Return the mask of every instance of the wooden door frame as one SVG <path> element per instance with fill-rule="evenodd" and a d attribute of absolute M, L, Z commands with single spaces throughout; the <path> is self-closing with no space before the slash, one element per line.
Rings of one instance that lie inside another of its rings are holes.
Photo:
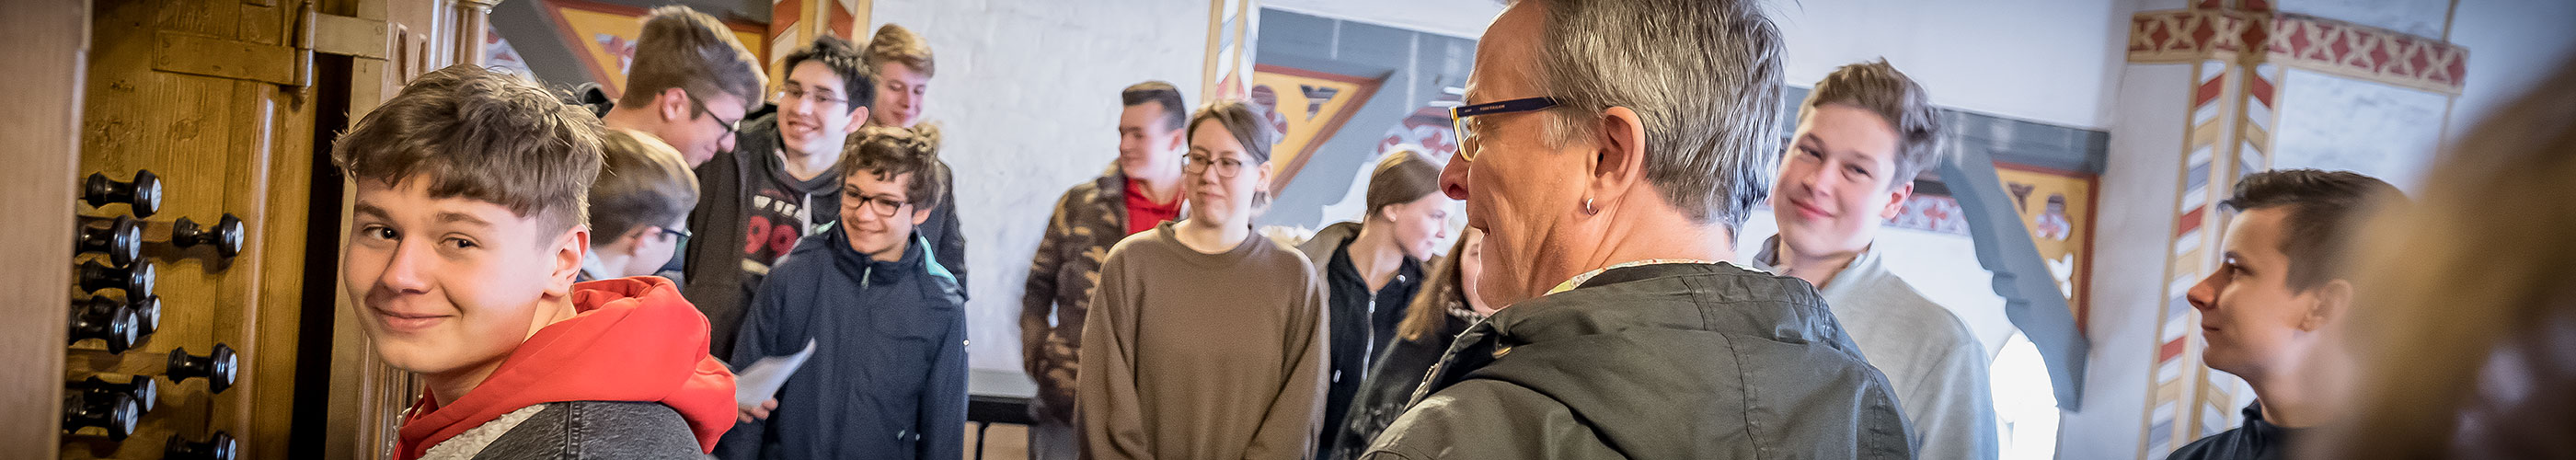
<path fill-rule="evenodd" d="M 30 69 L 0 88 L 0 100 L 12 101 L 13 121 L 0 124 L 0 143 L 5 143 L 7 168 L 0 168 L 0 202 L 11 203 L 12 217 L 0 220 L 0 261 L 64 261 L 71 252 L 75 222 L 82 92 L 90 31 L 90 0 L 15 0 L 0 3 L 0 44 L 0 61 Z M 58 453 L 61 400 L 67 317 L 71 276 L 66 266 L 0 270 L 0 314 L 21 318 L 53 318 L 57 321 L 0 321 L 0 362 L 12 363 L 12 371 L 0 374 L 0 415 L 0 439 L 33 440 L 0 452 L 0 458 L 53 459 Z"/>

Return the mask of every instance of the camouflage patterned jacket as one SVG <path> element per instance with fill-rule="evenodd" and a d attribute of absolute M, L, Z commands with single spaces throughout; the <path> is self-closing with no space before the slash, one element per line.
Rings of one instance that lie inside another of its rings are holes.
<path fill-rule="evenodd" d="M 1126 178 L 1114 163 L 1096 180 L 1075 185 L 1059 199 L 1031 263 L 1025 286 L 1021 319 L 1024 369 L 1038 386 L 1038 397 L 1030 404 L 1035 417 L 1070 424 L 1078 352 L 1090 302 L 1110 248 L 1127 236 L 1125 198 Z"/>

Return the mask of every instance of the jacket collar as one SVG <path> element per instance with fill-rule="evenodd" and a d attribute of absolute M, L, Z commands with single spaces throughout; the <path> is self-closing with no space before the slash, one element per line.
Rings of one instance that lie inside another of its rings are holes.
<path fill-rule="evenodd" d="M 1361 226 L 1358 222 L 1343 221 L 1327 225 L 1319 229 L 1304 242 L 1297 245 L 1296 249 L 1319 266 L 1328 265 L 1335 252 L 1355 238 Z"/>
<path fill-rule="evenodd" d="M 1344 221 L 1329 225 L 1319 230 L 1305 242 L 1295 248 L 1318 267 L 1328 280 L 1365 282 L 1358 274 L 1354 263 L 1348 259 L 1346 247 L 1357 237 L 1362 225 L 1356 222 Z M 1420 260 L 1407 256 L 1402 261 L 1397 270 L 1398 279 L 1388 285 L 1403 284 L 1409 282 L 1417 282 L 1425 275 Z"/>
<path fill-rule="evenodd" d="M 847 273 L 856 274 L 863 278 L 864 285 L 884 284 L 900 280 L 903 276 L 913 273 L 931 271 L 927 255 L 927 243 L 917 229 L 909 237 L 912 241 L 907 244 L 901 257 L 895 261 L 880 261 L 865 253 L 859 252 L 848 243 L 846 226 L 834 225 L 820 235 L 836 263 Z"/>
<path fill-rule="evenodd" d="M 1123 204 L 1125 185 L 1127 178 L 1117 163 L 1114 159 L 1094 182 L 1104 202 L 1119 205 L 1123 211 Z"/>
<path fill-rule="evenodd" d="M 1830 298 L 1839 298 L 1872 283 L 1872 280 L 1891 276 L 1883 264 L 1882 253 L 1874 241 L 1863 249 L 1842 269 L 1836 273 L 1827 286 L 1819 287 L 1820 293 Z M 1779 235 L 1766 239 L 1751 262 L 1752 268 L 1767 272 L 1778 273 L 1778 260 Z"/>
<path fill-rule="evenodd" d="M 1631 266 L 1604 270 L 1571 290 L 1521 302 L 1498 312 L 1477 329 L 1491 329 L 1503 344 L 1529 343 L 1638 329 L 1664 329 L 1717 332 L 1794 343 L 1829 342 L 1845 337 L 1816 290 L 1796 278 L 1772 275 L 1724 263 L 1706 264 L 1673 263 Z"/>

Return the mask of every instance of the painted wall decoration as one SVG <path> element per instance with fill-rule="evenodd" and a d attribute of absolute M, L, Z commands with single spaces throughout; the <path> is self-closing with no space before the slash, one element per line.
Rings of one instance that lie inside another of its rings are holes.
<path fill-rule="evenodd" d="M 861 28 L 868 23 L 872 2 L 868 0 L 770 0 L 771 23 L 766 26 L 763 40 L 743 40 L 743 44 L 765 57 L 763 61 L 769 75 L 783 75 L 786 71 L 783 59 L 795 49 L 810 43 L 814 38 L 825 35 L 845 38 L 863 47 L 871 37 L 872 30 Z"/>
<path fill-rule="evenodd" d="M 486 28 L 485 53 L 483 62 L 487 67 L 505 70 L 510 73 L 524 77 L 534 81 L 534 72 L 528 65 L 524 57 L 504 38 L 500 35 L 498 30 Z"/>
<path fill-rule="evenodd" d="M 594 81 L 599 83 L 610 94 L 622 94 L 625 72 L 633 57 L 635 41 L 641 30 L 643 18 L 650 13 L 648 9 L 575 0 L 544 0 L 544 6 L 556 23 L 556 29 L 586 65 Z M 728 21 L 726 25 L 759 62 L 768 62 L 766 42 L 767 27 L 763 25 Z"/>
<path fill-rule="evenodd" d="M 1253 40 L 1257 34 L 1259 8 L 1254 7 L 1251 0 L 1211 0 L 1211 13 L 1206 62 L 1203 68 L 1202 81 L 1206 82 L 1199 100 L 1208 101 L 1245 98 L 1249 91 L 1247 75 L 1255 73 Z"/>
<path fill-rule="evenodd" d="M 1902 206 L 1899 214 L 1884 223 L 1889 227 L 1962 236 L 1969 236 L 1969 229 L 1960 205 L 1955 198 L 1943 195 L 1915 194 L 1909 196 Z"/>
<path fill-rule="evenodd" d="M 1999 178 L 2012 198 L 2042 257 L 2047 260 L 2052 276 L 2069 303 L 2081 329 L 2087 306 L 2085 290 L 2089 285 L 2093 214 L 2097 178 L 2084 174 L 1999 162 L 1996 167 Z M 1909 196 L 1901 206 L 1899 214 L 1885 221 L 1887 227 L 1967 237 L 1970 233 L 1960 203 L 1952 196 L 1919 193 Z"/>
<path fill-rule="evenodd" d="M 1376 154 L 1383 155 L 1400 146 L 1417 147 L 1421 153 L 1443 164 L 1460 148 L 1449 115 L 1448 109 L 1457 105 L 1459 100 L 1455 95 L 1443 95 L 1442 98 L 1416 110 L 1389 128 L 1377 147 Z"/>
<path fill-rule="evenodd" d="M 1997 162 L 1997 173 L 2005 186 L 2060 290 L 2066 296 L 2081 330 L 2089 304 L 2085 291 L 2090 285 L 2090 259 L 2096 178 L 2083 174 Z"/>
<path fill-rule="evenodd" d="M 1332 137 L 1373 95 L 1384 79 L 1357 77 L 1271 65 L 1257 65 L 1253 74 L 1249 100 L 1265 109 L 1279 137 L 1272 150 L 1273 178 L 1271 190 L 1284 190 L 1323 141 Z"/>
<path fill-rule="evenodd" d="M 2132 62 L 2185 60 L 2198 56 L 2260 54 L 2259 60 L 2285 66 L 2453 95 L 2461 93 L 2469 50 L 2456 44 L 2386 29 L 2296 13 L 2272 11 L 2265 5 L 2249 5 L 2245 8 L 2195 7 L 2191 9 L 2141 12 L 2133 16 L 2127 50 Z"/>

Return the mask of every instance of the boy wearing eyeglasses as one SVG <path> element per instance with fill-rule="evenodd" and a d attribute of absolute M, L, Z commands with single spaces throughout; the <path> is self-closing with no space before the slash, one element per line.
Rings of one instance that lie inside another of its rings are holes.
<path fill-rule="evenodd" d="M 685 295 L 705 311 L 713 328 L 712 355 L 728 358 L 746 305 L 779 258 L 791 252 L 800 239 L 816 233 L 836 220 L 842 181 L 834 166 L 842 157 L 843 144 L 866 120 L 875 95 L 872 77 L 859 50 L 846 40 L 826 35 L 785 56 L 786 73 L 773 97 L 777 110 L 745 121 L 734 150 L 696 167 L 697 179 L 705 186 L 707 198 L 690 214 L 688 227 L 704 234 L 688 249 L 683 266 Z"/>
<path fill-rule="evenodd" d="M 837 224 L 804 238 L 763 283 L 743 321 L 731 361 L 739 365 L 764 357 L 796 354 L 812 343 L 813 351 L 768 401 L 740 406 L 739 425 L 717 446 L 723 458 L 898 458 L 953 459 L 962 457 L 966 402 L 964 299 L 953 275 L 936 263 L 933 249 L 916 229 L 929 218 L 947 178 L 936 166 L 937 131 L 871 127 L 848 148 L 839 165 L 841 184 Z"/>
<path fill-rule="evenodd" d="M 685 6 L 672 5 L 653 9 L 641 26 L 618 100 L 600 112 L 600 121 L 610 128 L 634 130 L 649 134 L 679 150 L 692 168 L 736 147 L 735 133 L 748 114 L 760 105 L 760 91 L 769 84 L 758 61 L 721 20 Z"/>
<path fill-rule="evenodd" d="M 653 275 L 671 259 L 690 235 L 683 220 L 698 201 L 699 185 L 679 151 L 648 134 L 626 130 L 609 129 L 601 132 L 601 168 L 587 195 L 593 234 L 589 253 L 585 256 L 578 281 L 584 281 Z"/>

